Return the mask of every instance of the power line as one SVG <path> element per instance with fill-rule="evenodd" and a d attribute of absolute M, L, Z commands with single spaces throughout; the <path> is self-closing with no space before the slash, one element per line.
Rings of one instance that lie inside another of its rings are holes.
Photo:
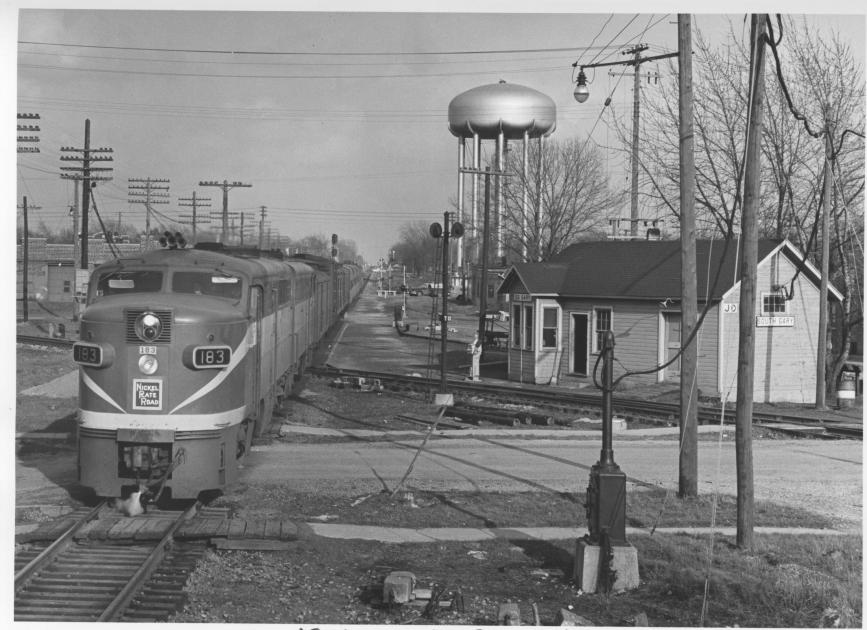
<path fill-rule="evenodd" d="M 496 74 L 501 76 L 504 72 L 514 73 L 529 72 L 547 72 L 564 71 L 564 66 L 510 69 L 494 68 L 489 70 L 431 73 L 357 74 L 330 74 L 326 75 L 294 74 L 213 74 L 203 73 L 136 70 L 128 68 L 109 69 L 29 64 L 18 64 L 18 68 L 34 69 L 133 75 L 156 76 L 165 76 L 185 78 L 253 79 L 312 80 L 365 79 L 388 79 L 409 78 L 422 80 L 437 77 L 471 76 Z"/>
<path fill-rule="evenodd" d="M 317 61 L 313 62 L 307 61 L 298 62 L 292 61 L 267 62 L 263 61 L 239 61 L 217 60 L 163 59 L 148 57 L 130 57 L 77 54 L 65 52 L 53 52 L 19 51 L 19 55 L 54 56 L 111 61 L 134 62 L 147 62 L 177 64 L 196 64 L 242 66 L 308 66 L 312 67 L 335 66 L 344 67 L 389 66 L 393 65 L 406 66 L 425 66 L 465 64 L 470 63 L 503 63 L 503 59 L 480 60 L 416 61 L 408 61 L 404 60 L 394 61 L 348 62 L 347 61 L 331 62 Z M 561 60 L 560 56 L 537 58 L 533 61 L 550 61 Z M 512 59 L 508 61 L 518 61 L 518 59 Z"/>
<path fill-rule="evenodd" d="M 371 52 L 351 51 L 264 51 L 220 49 L 188 49 L 118 46 L 34 41 L 19 40 L 18 44 L 50 46 L 69 48 L 77 48 L 136 51 L 145 52 L 162 52 L 208 54 L 244 55 L 283 56 L 311 56 L 315 57 L 326 56 L 344 57 L 367 56 L 415 56 L 501 54 L 521 54 L 551 52 L 572 52 L 575 46 L 563 47 L 520 49 L 468 50 L 422 51 L 375 51 Z M 612 46 L 610 41 L 607 46 Z M 630 22 L 634 21 L 636 15 Z"/>

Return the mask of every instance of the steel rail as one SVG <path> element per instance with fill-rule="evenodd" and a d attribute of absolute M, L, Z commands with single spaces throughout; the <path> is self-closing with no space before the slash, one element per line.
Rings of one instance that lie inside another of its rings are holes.
<path fill-rule="evenodd" d="M 39 345 L 53 347 L 71 347 L 75 341 L 71 339 L 40 336 L 23 335 L 19 334 L 16 338 L 17 343 L 32 345 Z"/>
<path fill-rule="evenodd" d="M 98 618 L 99 622 L 117 621 L 123 613 L 136 594 L 165 557 L 167 547 L 173 541 L 176 531 L 199 510 L 202 504 L 197 500 L 192 506 L 182 513 L 169 529 L 130 579 Z"/>
<path fill-rule="evenodd" d="M 468 392 L 481 396 L 495 396 L 501 401 L 509 397 L 527 399 L 557 407 L 576 406 L 601 407 L 601 394 L 584 394 L 573 392 L 542 390 L 537 387 L 522 385 L 507 386 L 488 383 L 478 383 L 454 379 L 449 379 L 448 384 L 449 389 L 456 392 Z M 847 437 L 861 439 L 862 432 L 858 427 L 836 426 L 844 421 L 815 419 L 777 413 L 753 412 L 753 421 L 768 426 L 778 424 L 794 424 L 809 427 L 820 427 Z M 437 385 L 437 381 L 423 376 L 417 376 L 349 369 L 339 369 L 328 366 L 309 369 L 312 374 L 327 377 L 364 377 L 378 379 L 382 382 L 395 382 L 433 390 Z M 619 397 L 612 402 L 615 411 L 658 416 L 677 417 L 680 412 L 679 404 L 657 402 Z M 698 418 L 702 423 L 718 422 L 722 413 L 724 423 L 735 420 L 735 409 L 726 409 L 722 411 L 705 406 L 698 409 Z"/>
<path fill-rule="evenodd" d="M 87 523 L 96 518 L 107 504 L 104 500 L 84 516 L 70 526 L 65 532 L 14 575 L 14 589 L 16 593 L 23 588 L 34 574 L 51 562 L 65 549 L 69 546 L 75 536 Z"/>
<path fill-rule="evenodd" d="M 150 601 L 154 596 L 153 587 L 148 587 L 149 581 L 165 567 L 168 559 L 173 557 L 176 547 L 172 544 L 175 534 L 201 507 L 201 502 L 196 502 L 180 514 L 176 514 L 158 542 L 130 545 L 118 545 L 113 541 L 90 544 L 71 544 L 72 539 L 84 524 L 93 520 L 105 503 L 81 517 L 48 547 L 40 552 L 15 575 L 15 617 L 21 621 L 120 621 L 129 611 L 134 602 L 142 601 L 133 614 L 133 618 L 160 618 L 153 612 L 164 609 L 165 591 L 157 594 L 158 604 Z M 189 554 L 181 553 L 182 561 Z"/>

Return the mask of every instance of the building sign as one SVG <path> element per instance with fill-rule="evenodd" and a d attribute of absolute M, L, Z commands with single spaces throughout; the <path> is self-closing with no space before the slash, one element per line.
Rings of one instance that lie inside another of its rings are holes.
<path fill-rule="evenodd" d="M 790 327 L 794 326 L 794 316 L 756 316 L 756 327 Z"/>
<path fill-rule="evenodd" d="M 150 379 L 133 379 L 133 409 L 138 410 L 162 410 L 162 381 Z"/>
<path fill-rule="evenodd" d="M 512 293 L 511 296 L 511 301 L 516 302 L 531 302 L 531 297 L 529 294 L 519 293 Z"/>

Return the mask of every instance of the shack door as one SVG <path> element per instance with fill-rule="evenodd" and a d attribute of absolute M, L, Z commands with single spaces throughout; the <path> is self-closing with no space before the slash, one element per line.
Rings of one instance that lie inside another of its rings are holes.
<path fill-rule="evenodd" d="M 681 343 L 681 325 L 682 321 L 680 313 L 664 313 L 664 353 L 662 360 L 666 363 L 674 357 L 680 351 Z M 679 380 L 680 376 L 680 357 L 663 370 L 663 381 Z"/>
<path fill-rule="evenodd" d="M 572 313 L 572 343 L 573 347 L 572 368 L 573 373 L 580 375 L 587 375 L 588 369 L 588 342 L 589 320 L 587 313 Z"/>

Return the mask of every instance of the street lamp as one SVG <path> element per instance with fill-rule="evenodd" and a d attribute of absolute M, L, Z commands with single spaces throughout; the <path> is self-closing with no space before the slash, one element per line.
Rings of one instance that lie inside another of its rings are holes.
<path fill-rule="evenodd" d="M 577 82 L 573 95 L 575 99 L 578 103 L 585 103 L 590 96 L 589 89 L 586 84 L 586 76 L 582 67 L 579 71 Z"/>

